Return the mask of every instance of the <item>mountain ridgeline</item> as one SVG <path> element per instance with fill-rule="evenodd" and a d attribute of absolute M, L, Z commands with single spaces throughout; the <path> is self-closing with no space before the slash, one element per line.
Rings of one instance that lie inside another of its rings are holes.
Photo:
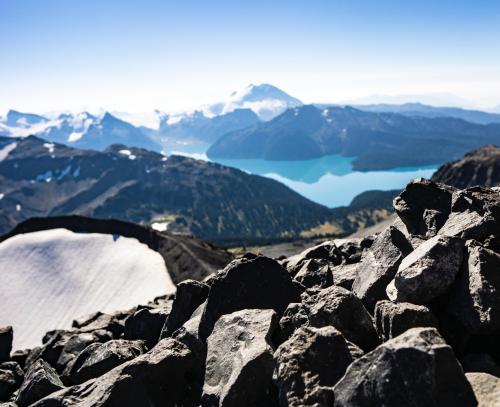
<path fill-rule="evenodd" d="M 279 160 L 305 160 L 332 154 L 355 157 L 353 164 L 354 169 L 363 171 L 387 169 L 399 167 L 435 165 L 457 158 L 472 149 L 490 143 L 498 142 L 500 138 L 500 124 L 496 123 L 483 125 L 467 122 L 461 119 L 446 117 L 431 118 L 419 116 L 409 116 L 392 113 L 380 113 L 366 112 L 350 107 L 331 107 L 320 109 L 312 105 L 308 105 L 288 110 L 271 121 L 226 134 L 211 146 L 207 153 L 211 158 L 225 158 Z"/>
<path fill-rule="evenodd" d="M 0 138 L 0 232 L 4 233 L 27 218 L 75 214 L 107 219 L 112 218 L 140 223 L 157 223 L 170 232 L 191 234 L 198 238 L 231 244 L 259 243 L 299 237 L 348 233 L 387 217 L 394 192 L 378 192 L 374 201 L 370 201 L 370 206 L 352 208 L 348 207 L 331 209 L 310 201 L 276 181 L 217 164 L 179 156 L 166 156 L 146 150 L 115 145 L 102 152 L 71 148 L 61 144 L 48 143 L 36 137 L 27 137 L 22 139 Z"/>

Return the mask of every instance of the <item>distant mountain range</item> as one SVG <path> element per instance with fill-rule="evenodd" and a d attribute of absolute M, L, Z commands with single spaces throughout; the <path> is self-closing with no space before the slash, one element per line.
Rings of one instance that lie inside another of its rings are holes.
<path fill-rule="evenodd" d="M 10 110 L 0 124 L 0 136 L 25 137 L 31 135 L 42 137 L 51 142 L 61 143 L 80 148 L 89 148 L 101 150 L 113 144 L 125 144 L 153 150 L 161 150 L 161 145 L 156 142 L 152 138 L 136 127 L 108 113 L 100 117 L 95 116 L 87 112 L 76 114 L 70 114 L 64 113 L 52 118 Z"/>
<path fill-rule="evenodd" d="M 149 224 L 159 230 L 192 234 L 196 237 L 222 243 L 236 243 L 263 242 L 331 234 L 345 234 L 384 218 L 389 213 L 394 192 L 385 193 L 377 192 L 367 205 L 330 209 L 310 201 L 276 181 L 212 163 L 178 156 L 167 157 L 148 150 L 115 145 L 102 152 L 77 149 L 31 137 L 16 139 L 0 137 L 0 233 L 4 233 L 27 218 L 76 214 L 106 219 L 111 218 Z"/>
<path fill-rule="evenodd" d="M 496 123 L 482 125 L 468 122 L 461 119 L 446 117 L 433 118 L 392 113 L 379 113 L 362 111 L 351 107 L 329 107 L 322 109 L 312 105 L 306 105 L 288 110 L 271 121 L 226 134 L 214 143 L 206 154 L 212 158 L 283 160 L 305 160 L 333 154 L 357 158 L 353 161 L 353 168 L 361 171 L 387 169 L 398 167 L 436 165 L 459 157 L 466 152 L 481 145 L 498 142 L 500 138 L 500 124 Z"/>
<path fill-rule="evenodd" d="M 49 141 L 78 148 L 104 150 L 111 145 L 120 144 L 160 152 L 185 151 L 203 153 L 208 150 L 208 157 L 232 159 L 299 160 L 315 158 L 331 154 L 355 157 L 353 169 L 364 170 L 390 169 L 394 167 L 436 165 L 459 157 L 468 151 L 485 144 L 500 142 L 500 114 L 450 107 L 438 107 L 417 103 L 360 105 L 356 106 L 304 105 L 300 100 L 269 84 L 248 86 L 240 91 L 234 92 L 225 100 L 188 112 L 173 114 L 156 110 L 140 117 L 122 112 L 95 115 L 85 112 L 75 114 L 63 113 L 44 116 L 10 110 L 4 118 L 0 117 L 0 136 L 23 137 L 34 135 Z"/>

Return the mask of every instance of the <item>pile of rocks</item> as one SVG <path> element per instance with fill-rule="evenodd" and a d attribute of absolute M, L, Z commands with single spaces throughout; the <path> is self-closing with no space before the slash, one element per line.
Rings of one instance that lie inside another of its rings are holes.
<path fill-rule="evenodd" d="M 415 180 L 393 202 L 399 219 L 382 233 L 370 238 L 326 242 L 290 258 L 277 260 L 249 254 L 231 262 L 227 267 L 202 282 L 188 280 L 179 284 L 174 298 L 161 298 L 148 305 L 113 315 L 99 314 L 74 322 L 72 330 L 48 332 L 40 348 L 10 353 L 12 329 L 0 330 L 0 399 L 18 406 L 304 406 L 451 406 L 500 405 L 500 190 L 480 187 L 459 190 L 425 180 Z"/>

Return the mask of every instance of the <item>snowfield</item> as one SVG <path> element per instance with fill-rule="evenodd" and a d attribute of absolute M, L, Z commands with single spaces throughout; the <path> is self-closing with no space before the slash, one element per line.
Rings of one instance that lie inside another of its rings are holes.
<path fill-rule="evenodd" d="M 50 230 L 17 235 L 8 239 L 0 244 L 0 285 L 2 292 L 0 303 L 0 326 L 10 325 L 14 326 L 14 350 L 40 345 L 42 336 L 49 330 L 59 328 L 70 328 L 73 319 L 98 311 L 109 312 L 128 309 L 139 304 L 148 302 L 157 296 L 175 292 L 175 287 L 168 273 L 161 255 L 134 239 L 115 235 L 75 233 L 65 229 Z"/>

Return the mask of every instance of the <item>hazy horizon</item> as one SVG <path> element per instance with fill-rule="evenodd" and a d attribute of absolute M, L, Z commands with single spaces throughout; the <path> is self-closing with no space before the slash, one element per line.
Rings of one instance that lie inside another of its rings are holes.
<path fill-rule="evenodd" d="M 443 99 L 438 105 L 455 105 L 473 108 L 490 109 L 500 104 L 500 28 L 500 4 L 492 1 L 475 2 L 455 1 L 413 1 L 402 3 L 394 0 L 372 1 L 292 1 L 237 3 L 226 1 L 205 2 L 189 1 L 179 3 L 150 0 L 140 2 L 111 0 L 78 2 L 20 0 L 0 3 L 0 39 L 6 62 L 0 69 L 0 111 L 11 109 L 32 112 L 98 110 L 141 112 L 151 110 L 180 111 L 223 100 L 232 92 L 252 83 L 270 83 L 307 103 L 340 103 L 372 98 L 376 95 L 389 95 L 379 101 L 397 100 L 399 94 Z"/>

